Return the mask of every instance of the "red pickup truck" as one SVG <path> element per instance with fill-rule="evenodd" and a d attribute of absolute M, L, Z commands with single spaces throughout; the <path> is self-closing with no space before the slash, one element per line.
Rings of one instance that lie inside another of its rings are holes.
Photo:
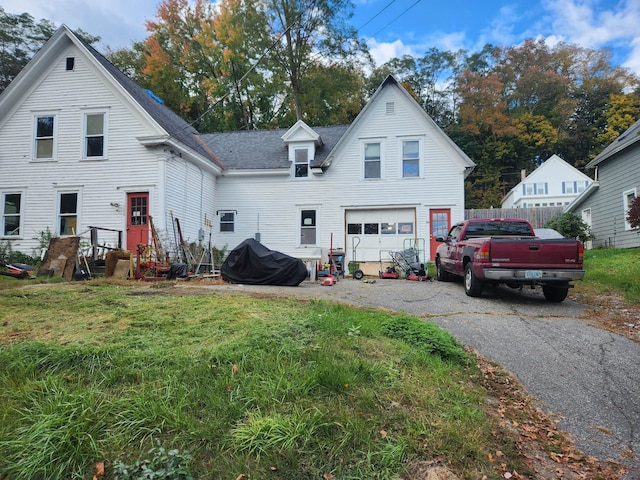
<path fill-rule="evenodd" d="M 464 277 L 465 294 L 474 297 L 481 296 L 485 284 L 505 284 L 510 287 L 516 288 L 526 285 L 540 285 L 546 300 L 553 302 L 562 302 L 566 297 L 572 281 L 583 279 L 584 274 L 583 265 L 584 250 L 581 241 L 573 239 L 542 239 L 537 237 L 528 221 L 517 219 L 472 219 L 455 224 L 450 230 L 447 236 L 435 238 L 440 242 L 436 254 L 436 271 L 438 281 L 450 281 L 456 276 Z"/>

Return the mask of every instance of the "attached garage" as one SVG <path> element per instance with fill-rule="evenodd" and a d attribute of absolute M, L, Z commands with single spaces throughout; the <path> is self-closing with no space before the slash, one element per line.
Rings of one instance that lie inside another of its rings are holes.
<path fill-rule="evenodd" d="M 362 209 L 346 211 L 346 240 L 347 256 L 350 261 L 353 246 L 357 244 L 356 253 L 356 261 L 361 262 L 373 262 L 386 261 L 389 257 L 388 252 L 401 250 L 413 246 L 416 235 L 417 216 L 415 208 L 393 208 L 388 209 Z"/>

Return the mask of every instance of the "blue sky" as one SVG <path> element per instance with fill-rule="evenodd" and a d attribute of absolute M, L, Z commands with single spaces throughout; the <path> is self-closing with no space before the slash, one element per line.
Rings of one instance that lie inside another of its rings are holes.
<path fill-rule="evenodd" d="M 640 76 L 640 0 L 448 0 L 435 2 L 431 0 L 355 0 L 356 8 L 352 22 L 366 40 L 378 65 L 395 56 L 407 54 L 420 57 L 429 49 L 478 51 L 486 43 L 503 46 L 517 45 L 528 38 L 544 38 L 549 45 L 564 42 L 594 49 L 609 48 L 613 53 L 613 63 L 628 68 Z M 127 47 L 134 40 L 143 40 L 146 36 L 144 20 L 153 19 L 160 0 L 103 0 L 95 3 L 82 0 L 2 0 L 2 7 L 9 13 L 29 13 L 38 20 L 44 18 L 52 21 L 58 25 L 64 23 L 73 29 L 79 28 L 103 38 L 97 49 Z"/>

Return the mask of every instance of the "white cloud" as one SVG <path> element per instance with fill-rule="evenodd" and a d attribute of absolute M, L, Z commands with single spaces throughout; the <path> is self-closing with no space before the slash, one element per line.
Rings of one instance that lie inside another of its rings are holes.
<path fill-rule="evenodd" d="M 376 65 L 378 66 L 383 64 L 389 60 L 396 57 L 400 58 L 404 55 L 416 55 L 411 47 L 406 45 L 399 39 L 393 42 L 383 42 L 379 43 L 374 39 L 370 39 L 367 43 L 371 54 Z"/>
<path fill-rule="evenodd" d="M 113 0 L 97 2 L 87 2 L 83 0 L 3 0 L 3 7 L 7 13 L 18 14 L 27 12 L 34 17 L 36 21 L 43 19 L 49 20 L 58 26 L 64 24 L 73 29 L 81 29 L 92 35 L 100 36 L 102 40 L 98 46 L 101 50 L 107 46 L 114 48 L 129 47 L 132 41 L 138 41 L 146 38 L 146 31 L 144 25 L 145 20 L 152 19 L 161 0 Z"/>

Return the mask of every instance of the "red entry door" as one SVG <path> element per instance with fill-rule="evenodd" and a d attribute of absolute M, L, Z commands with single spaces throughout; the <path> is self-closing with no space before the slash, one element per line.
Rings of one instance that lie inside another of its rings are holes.
<path fill-rule="evenodd" d="M 143 192 L 139 193 L 129 193 L 127 196 L 127 249 L 135 254 L 138 244 L 149 245 L 150 236 L 148 213 L 149 196 L 148 192 Z"/>
<path fill-rule="evenodd" d="M 435 239 L 439 236 L 445 236 L 448 234 L 450 227 L 450 209 L 430 209 L 430 253 L 431 261 L 435 260 L 436 251 L 439 244 Z"/>

